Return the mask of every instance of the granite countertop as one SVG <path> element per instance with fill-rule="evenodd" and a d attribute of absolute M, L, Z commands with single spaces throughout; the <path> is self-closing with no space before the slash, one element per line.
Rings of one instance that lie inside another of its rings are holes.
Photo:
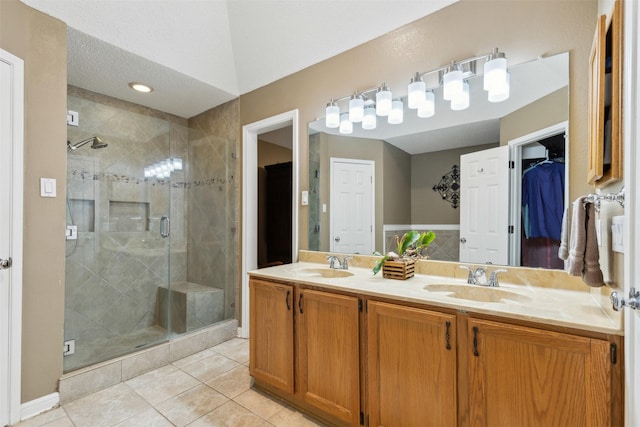
<path fill-rule="evenodd" d="M 309 262 L 299 262 L 256 270 L 249 273 L 252 277 L 270 279 L 338 291 L 356 293 L 364 296 L 389 298 L 401 301 L 427 304 L 431 306 L 529 321 L 544 324 L 615 335 L 623 335 L 623 330 L 620 324 L 612 319 L 602 308 L 596 298 L 589 293 L 568 289 L 558 289 L 500 282 L 500 288 L 489 288 L 476 285 L 468 285 L 464 279 L 424 274 L 418 274 L 407 280 L 384 279 L 381 272 L 374 276 L 370 268 L 351 267 L 347 270 L 331 270 L 324 264 Z M 323 274 L 338 275 L 352 273 L 345 277 L 323 277 Z"/>

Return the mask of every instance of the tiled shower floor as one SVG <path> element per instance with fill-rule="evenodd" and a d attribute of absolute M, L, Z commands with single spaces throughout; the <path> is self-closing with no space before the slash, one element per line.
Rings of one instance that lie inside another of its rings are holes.
<path fill-rule="evenodd" d="M 98 363 L 137 351 L 147 346 L 157 344 L 167 340 L 167 330 L 159 326 L 154 326 L 136 331 L 128 335 L 115 337 L 108 339 L 84 344 L 76 340 L 75 354 L 64 357 L 64 373 L 69 372 L 80 368 Z"/>
<path fill-rule="evenodd" d="M 207 426 L 290 426 L 301 427 L 321 425 L 282 403 L 250 388 L 251 381 L 248 370 L 249 353 L 247 340 L 236 338 L 223 343 L 127 381 L 70 402 L 60 407 L 18 424 L 17 427 L 96 427 L 125 426 L 134 427 L 151 426 L 155 427 L 174 426 L 202 427 Z"/>

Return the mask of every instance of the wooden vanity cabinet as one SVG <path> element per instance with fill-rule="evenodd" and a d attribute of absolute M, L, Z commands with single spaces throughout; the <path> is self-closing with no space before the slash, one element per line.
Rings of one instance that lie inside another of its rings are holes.
<path fill-rule="evenodd" d="M 467 331 L 468 337 L 469 421 L 469 426 L 594 426 L 612 426 L 612 370 L 614 365 L 610 359 L 610 344 L 607 340 L 596 339 L 485 320 L 469 319 Z"/>
<path fill-rule="evenodd" d="M 252 278 L 250 282 L 250 372 L 258 386 L 298 404 L 302 407 L 336 424 L 360 426 L 360 323 L 359 298 L 336 294 Z"/>
<path fill-rule="evenodd" d="M 294 317 L 293 312 L 294 286 L 260 280 L 250 279 L 250 373 L 256 380 L 265 382 L 275 388 L 289 394 L 294 394 Z"/>
<path fill-rule="evenodd" d="M 360 400 L 359 299 L 354 297 L 300 288 L 297 294 L 296 328 L 297 348 L 297 367 L 296 372 L 299 388 L 298 392 L 305 402 L 350 425 L 360 425 Z"/>
<path fill-rule="evenodd" d="M 367 301 L 367 343 L 368 413 L 370 426 L 435 426 L 444 427 L 457 425 L 457 412 L 456 395 L 457 391 L 456 342 L 456 319 L 454 315 L 382 302 Z"/>

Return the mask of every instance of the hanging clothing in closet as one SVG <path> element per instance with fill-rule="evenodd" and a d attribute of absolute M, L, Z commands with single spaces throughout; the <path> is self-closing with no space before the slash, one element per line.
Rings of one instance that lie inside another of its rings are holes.
<path fill-rule="evenodd" d="M 563 268 L 563 261 L 556 255 L 559 247 L 563 213 L 564 208 L 565 174 L 565 164 L 560 162 L 545 160 L 530 167 L 524 171 L 522 183 L 522 221 L 523 225 L 522 254 L 522 266 L 556 268 Z"/>

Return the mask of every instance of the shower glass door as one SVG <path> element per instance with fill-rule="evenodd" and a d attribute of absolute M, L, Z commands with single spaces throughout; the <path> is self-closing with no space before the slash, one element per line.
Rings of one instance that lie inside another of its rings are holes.
<path fill-rule="evenodd" d="M 184 210 L 184 188 L 172 188 L 172 182 L 184 182 L 184 162 L 187 151 L 188 133 L 187 128 L 155 114 L 139 113 L 124 103 L 115 105 L 81 91 L 76 97 L 72 91 L 68 97 L 68 108 L 78 113 L 80 126 L 68 126 L 66 278 L 65 283 L 65 345 L 64 372 L 69 371 L 117 357 L 167 340 L 170 332 L 171 299 L 170 283 L 185 271 L 186 257 Z"/>

